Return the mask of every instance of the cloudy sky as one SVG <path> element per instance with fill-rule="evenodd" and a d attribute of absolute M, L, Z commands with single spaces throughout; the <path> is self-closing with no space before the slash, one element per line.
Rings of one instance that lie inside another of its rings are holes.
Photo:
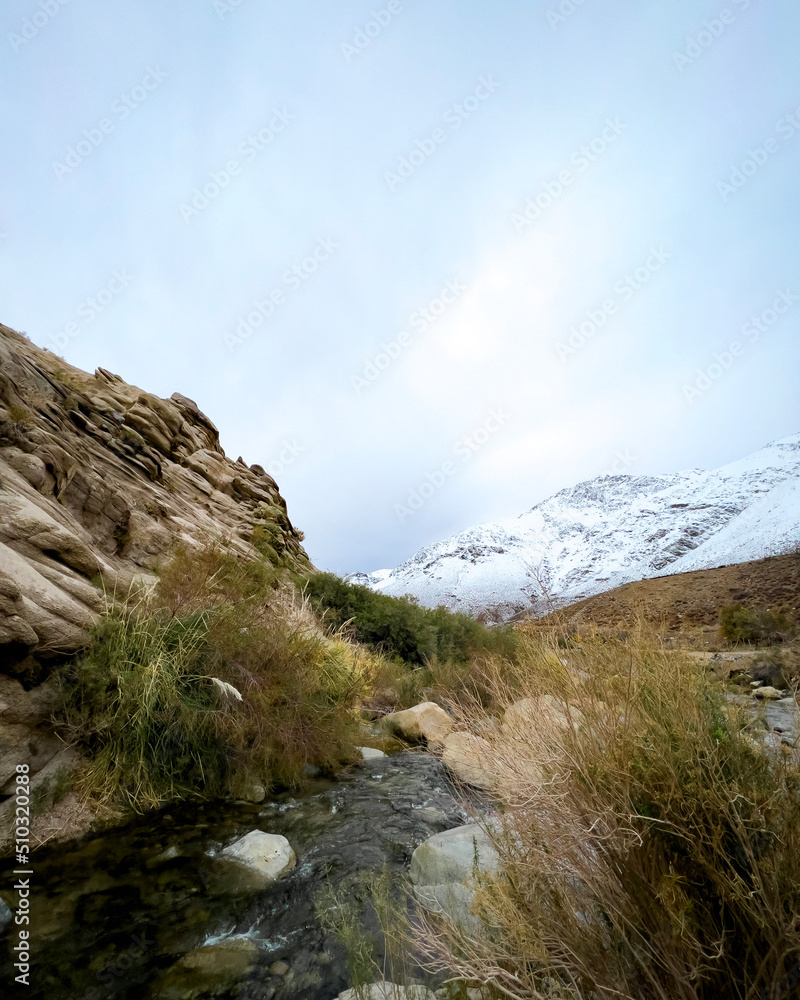
<path fill-rule="evenodd" d="M 4 141 L 0 195 L 0 320 L 88 371 L 100 365 L 163 397 L 177 390 L 193 398 L 219 427 L 225 451 L 272 470 L 316 565 L 343 573 L 395 565 L 421 546 L 474 523 L 519 514 L 561 487 L 613 470 L 632 474 L 718 466 L 799 429 L 800 309 L 800 7 L 788 0 L 462 0 L 295 0 L 290 4 L 240 0 L 17 0 L 3 5 L 0 107 Z"/>

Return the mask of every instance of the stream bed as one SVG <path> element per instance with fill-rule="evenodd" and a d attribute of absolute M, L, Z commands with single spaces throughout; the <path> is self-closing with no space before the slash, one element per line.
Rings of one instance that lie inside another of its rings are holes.
<path fill-rule="evenodd" d="M 260 805 L 229 803 L 173 806 L 76 843 L 42 848 L 31 858 L 31 984 L 28 989 L 13 982 L 8 957 L 17 930 L 12 923 L 0 938 L 8 987 L 2 995 L 55 1000 L 179 1000 L 210 997 L 250 1000 L 331 1000 L 350 984 L 344 950 L 316 919 L 315 900 L 325 884 L 356 893 L 359 873 L 370 871 L 406 872 L 415 846 L 430 836 L 468 821 L 463 802 L 438 760 L 423 753 L 406 752 L 351 767 L 332 780 L 315 779 L 303 793 L 281 795 Z M 239 892 L 211 857 L 216 850 L 254 829 L 286 836 L 297 856 L 297 866 L 279 881 L 257 892 Z M 13 885 L 13 858 L 2 862 L 2 886 Z"/>

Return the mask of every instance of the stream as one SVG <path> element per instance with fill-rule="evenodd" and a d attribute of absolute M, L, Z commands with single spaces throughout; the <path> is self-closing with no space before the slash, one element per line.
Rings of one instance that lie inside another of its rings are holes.
<path fill-rule="evenodd" d="M 320 926 L 314 904 L 322 886 L 331 885 L 350 895 L 358 892 L 358 875 L 365 871 L 407 872 L 413 848 L 430 836 L 468 821 L 463 803 L 437 759 L 422 753 L 405 752 L 349 768 L 332 780 L 314 779 L 301 794 L 283 794 L 263 804 L 223 803 L 172 806 L 76 843 L 42 848 L 31 857 L 31 986 L 25 989 L 9 977 L 2 995 L 55 1000 L 174 1000 L 210 997 L 244 1000 L 331 1000 L 351 984 L 344 950 L 334 937 Z M 297 856 L 297 866 L 277 882 L 257 892 L 238 892 L 209 855 L 254 829 L 286 836 Z M 12 922 L 0 939 L 6 957 L 17 931 Z M 13 885 L 13 858 L 1 864 L 3 886 Z"/>

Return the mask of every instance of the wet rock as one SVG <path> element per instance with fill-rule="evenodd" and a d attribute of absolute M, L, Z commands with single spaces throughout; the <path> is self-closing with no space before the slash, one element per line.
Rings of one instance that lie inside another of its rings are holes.
<path fill-rule="evenodd" d="M 258 830 L 254 830 L 224 849 L 218 857 L 221 862 L 241 869 L 245 869 L 249 877 L 243 880 L 248 887 L 265 886 L 275 881 L 296 865 L 296 857 L 294 851 L 286 838 L 280 835 L 271 834 Z"/>
<path fill-rule="evenodd" d="M 800 710 L 794 699 L 790 697 L 767 702 L 764 707 L 765 718 L 769 728 L 780 735 L 783 741 L 792 746 L 797 745 L 800 740 Z"/>
<path fill-rule="evenodd" d="M 279 960 L 271 964 L 268 971 L 271 975 L 281 977 L 286 976 L 290 969 L 290 967 L 285 961 Z"/>
<path fill-rule="evenodd" d="M 369 747 L 357 747 L 356 749 L 360 752 L 364 760 L 367 761 L 385 758 L 386 754 L 382 751 L 378 749 Z"/>
<path fill-rule="evenodd" d="M 424 702 L 405 710 L 387 715 L 378 721 L 380 729 L 391 735 L 412 743 L 424 740 L 430 743 L 438 743 L 453 729 L 453 720 L 440 706 L 433 702 Z"/>
<path fill-rule="evenodd" d="M 212 991 L 231 986 L 243 977 L 256 963 L 259 952 L 258 945 L 246 938 L 231 938 L 221 942 L 190 951 L 156 980 L 148 994 L 149 1000 L 192 1000 L 197 997 L 206 996 Z"/>
<path fill-rule="evenodd" d="M 0 933 L 4 930 L 12 920 L 13 915 L 11 910 L 2 898 L 0 898 Z"/>

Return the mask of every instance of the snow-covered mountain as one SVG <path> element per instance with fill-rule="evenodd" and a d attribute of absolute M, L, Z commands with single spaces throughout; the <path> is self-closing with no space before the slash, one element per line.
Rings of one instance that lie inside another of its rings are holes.
<path fill-rule="evenodd" d="M 800 433 L 777 441 L 743 459 L 712 471 L 695 470 L 655 476 L 605 476 L 565 489 L 516 518 L 476 526 L 422 549 L 395 569 L 355 575 L 349 579 L 395 596 L 413 594 L 427 607 L 442 604 L 452 609 L 503 621 L 522 609 L 545 614 L 551 602 L 560 607 L 634 580 L 752 560 L 789 551 L 800 544 L 800 438 Z"/>

